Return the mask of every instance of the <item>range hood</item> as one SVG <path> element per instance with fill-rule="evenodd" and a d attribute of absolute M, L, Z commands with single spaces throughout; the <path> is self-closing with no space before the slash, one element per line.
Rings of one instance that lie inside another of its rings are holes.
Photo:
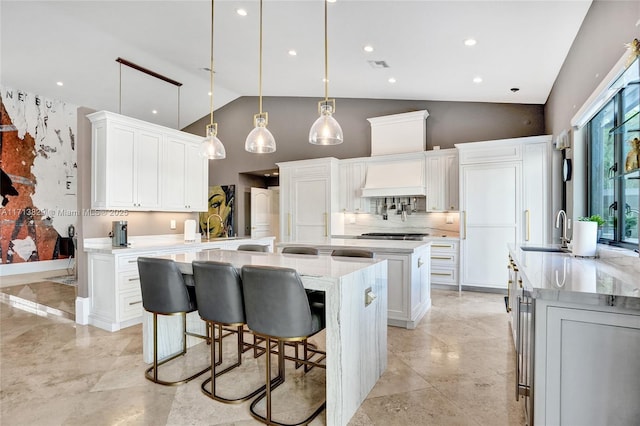
<path fill-rule="evenodd" d="M 362 189 L 362 197 L 390 197 L 413 196 L 426 196 L 424 162 L 419 160 L 406 160 L 402 161 L 372 163 L 368 164 L 366 175 L 365 185 Z"/>

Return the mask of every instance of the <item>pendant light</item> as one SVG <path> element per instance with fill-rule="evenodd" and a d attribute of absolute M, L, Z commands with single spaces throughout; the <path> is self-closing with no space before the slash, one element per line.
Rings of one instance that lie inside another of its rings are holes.
<path fill-rule="evenodd" d="M 341 144 L 344 138 L 342 130 L 339 124 L 332 115 L 335 111 L 335 99 L 328 99 L 328 48 L 327 25 L 327 7 L 328 0 L 324 0 L 324 35 L 325 75 L 324 79 L 325 89 L 325 100 L 318 102 L 318 110 L 320 117 L 315 121 L 310 130 L 309 135 L 309 143 L 317 145 L 334 145 Z"/>
<path fill-rule="evenodd" d="M 210 124 L 206 126 L 206 136 L 201 145 L 201 155 L 211 160 L 226 158 L 226 154 L 225 147 L 217 136 L 217 123 L 214 123 L 214 38 L 214 4 L 215 0 L 211 0 L 211 34 L 210 71 Z"/>
<path fill-rule="evenodd" d="M 271 153 L 276 151 L 276 142 L 271 132 L 267 129 L 268 121 L 268 113 L 262 111 L 262 60 L 263 31 L 262 27 L 263 15 L 263 1 L 260 0 L 260 27 L 259 31 L 260 35 L 259 42 L 259 113 L 254 115 L 254 128 L 247 137 L 245 143 L 245 150 L 251 153 Z"/>

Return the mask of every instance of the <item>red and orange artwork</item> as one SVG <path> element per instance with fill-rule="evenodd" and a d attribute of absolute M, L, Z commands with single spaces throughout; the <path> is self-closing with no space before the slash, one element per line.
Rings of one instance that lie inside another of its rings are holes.
<path fill-rule="evenodd" d="M 36 178 L 31 171 L 37 154 L 35 140 L 29 133 L 25 133 L 23 137 L 19 137 L 19 132 L 12 122 L 3 102 L 0 106 L 0 159 L 2 207 L 0 209 L 0 252 L 2 264 L 32 261 L 52 260 L 64 257 L 59 254 L 60 236 L 51 223 L 51 218 L 47 216 L 45 208 L 34 205 L 32 198 L 37 184 Z"/>

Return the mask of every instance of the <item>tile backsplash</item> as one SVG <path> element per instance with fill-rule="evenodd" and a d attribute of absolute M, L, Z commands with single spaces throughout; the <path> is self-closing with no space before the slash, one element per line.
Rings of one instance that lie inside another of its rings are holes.
<path fill-rule="evenodd" d="M 448 234 L 459 234 L 459 212 L 439 212 L 435 213 L 415 212 L 407 216 L 406 221 L 402 221 L 400 214 L 397 214 L 391 209 L 388 214 L 388 220 L 383 220 L 381 215 L 357 213 L 344 213 L 344 231 L 345 235 L 358 235 L 369 232 L 391 232 L 424 233 L 437 234 L 437 231 L 442 231 Z"/>

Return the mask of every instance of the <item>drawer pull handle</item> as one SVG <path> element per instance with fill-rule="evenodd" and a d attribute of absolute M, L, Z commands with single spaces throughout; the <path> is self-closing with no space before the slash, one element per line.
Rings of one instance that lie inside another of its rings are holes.
<path fill-rule="evenodd" d="M 453 276 L 453 274 L 452 272 L 446 273 L 432 272 L 431 275 L 440 276 Z"/>
<path fill-rule="evenodd" d="M 129 278 L 128 281 L 131 282 L 135 281 L 139 281 L 141 279 L 138 277 L 134 277 L 136 278 Z"/>
<path fill-rule="evenodd" d="M 140 301 L 133 302 L 129 302 L 129 306 L 140 304 L 142 303 L 141 299 Z"/>
<path fill-rule="evenodd" d="M 453 256 L 431 256 L 431 259 L 442 260 L 453 260 Z"/>
<path fill-rule="evenodd" d="M 453 245 L 434 244 L 433 244 L 432 243 L 432 248 L 445 248 L 452 249 L 453 247 Z"/>
<path fill-rule="evenodd" d="M 128 263 L 137 263 L 137 259 L 133 260 L 129 260 Z"/>

